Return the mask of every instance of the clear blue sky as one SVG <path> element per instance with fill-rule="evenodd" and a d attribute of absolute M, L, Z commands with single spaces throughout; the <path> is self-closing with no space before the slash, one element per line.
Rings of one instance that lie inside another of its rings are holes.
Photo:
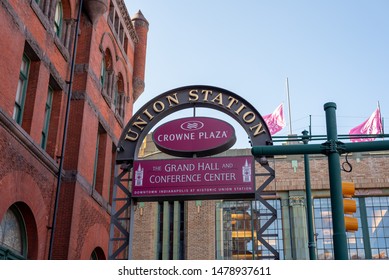
<path fill-rule="evenodd" d="M 349 130 L 366 120 L 374 111 L 379 100 L 385 125 L 385 133 L 389 132 L 389 0 L 360 0 L 285 1 L 243 0 L 239 1 L 221 0 L 180 1 L 176 0 L 126 0 L 127 9 L 132 16 L 140 9 L 150 23 L 146 63 L 145 92 L 136 102 L 134 107 L 136 111 L 147 101 L 168 90 L 187 85 L 204 84 L 220 87 L 234 92 L 253 104 L 262 115 L 269 114 L 283 101 L 287 126 L 275 136 L 287 135 L 289 131 L 286 86 L 286 78 L 288 78 L 291 101 L 292 132 L 300 135 L 301 131 L 309 128 L 309 115 L 312 115 L 312 135 L 325 134 L 325 114 L 323 108 L 325 102 L 337 103 L 337 113 L 338 134 L 347 134 Z M 247 136 L 237 135 L 246 141 L 237 147 L 245 147 Z"/>

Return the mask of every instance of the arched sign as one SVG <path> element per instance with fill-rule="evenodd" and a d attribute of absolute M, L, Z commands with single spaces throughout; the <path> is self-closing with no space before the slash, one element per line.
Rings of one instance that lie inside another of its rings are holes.
<path fill-rule="evenodd" d="M 119 140 L 116 157 L 116 167 L 121 166 L 115 169 L 115 178 L 113 188 L 112 208 L 109 251 L 109 259 L 116 259 L 128 248 L 128 259 L 132 258 L 132 244 L 134 213 L 135 209 L 134 202 L 139 201 L 209 199 L 221 199 L 225 198 L 242 199 L 260 199 L 265 188 L 274 178 L 274 170 L 264 162 L 260 162 L 262 167 L 268 172 L 257 175 L 267 177 L 260 186 L 256 186 L 254 160 L 253 156 L 225 157 L 201 157 L 213 154 L 229 148 L 235 140 L 235 133 L 228 134 L 225 124 L 218 123 L 225 133 L 220 138 L 226 137 L 226 144 L 221 141 L 207 141 L 205 151 L 199 148 L 194 148 L 190 154 L 186 154 L 190 148 L 177 146 L 173 149 L 165 143 L 159 143 L 162 149 L 185 154 L 175 154 L 182 157 L 196 156 L 194 158 L 159 160 L 137 160 L 137 154 L 144 138 L 160 120 L 177 111 L 193 107 L 203 107 L 218 110 L 228 115 L 238 122 L 246 132 L 252 146 L 272 145 L 272 139 L 268 128 L 263 118 L 251 104 L 236 94 L 221 88 L 201 85 L 193 85 L 170 90 L 152 99 L 139 110 L 130 120 L 125 127 Z M 257 236 L 259 241 L 271 251 L 277 260 L 278 253 L 261 235 L 276 219 L 275 213 L 261 229 Z M 206 126 L 209 120 L 199 123 L 192 118 L 185 128 Z M 264 203 L 265 207 L 273 213 L 277 212 L 270 204 Z M 203 133 L 212 133 L 216 139 L 215 133 L 204 128 Z M 176 136 L 164 136 L 158 140 L 169 139 Z M 128 184 L 132 180 L 131 192 Z M 192 137 L 191 133 L 186 137 Z M 133 174 L 128 176 L 132 170 Z"/>
<path fill-rule="evenodd" d="M 139 149 L 143 139 L 160 120 L 177 111 L 193 107 L 204 107 L 218 110 L 225 113 L 233 118 L 244 128 L 253 146 L 268 145 L 272 144 L 271 136 L 268 128 L 262 117 L 251 104 L 241 97 L 234 93 L 218 87 L 198 85 L 186 86 L 168 91 L 152 99 L 146 104 L 133 116 L 124 129 L 119 141 L 116 160 L 117 163 L 132 163 L 136 156 L 135 152 Z"/>

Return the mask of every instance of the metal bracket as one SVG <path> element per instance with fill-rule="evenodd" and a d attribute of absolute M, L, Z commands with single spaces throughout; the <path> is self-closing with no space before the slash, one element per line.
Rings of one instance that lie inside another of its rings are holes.
<path fill-rule="evenodd" d="M 340 141 L 336 141 L 332 139 L 322 143 L 323 148 L 324 148 L 322 153 L 327 156 L 330 154 L 335 153 L 342 154 L 346 152 L 345 145 L 344 143 Z"/>

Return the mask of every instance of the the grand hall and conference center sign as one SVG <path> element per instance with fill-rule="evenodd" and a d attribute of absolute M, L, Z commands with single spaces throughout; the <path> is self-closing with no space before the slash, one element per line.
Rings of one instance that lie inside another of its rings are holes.
<path fill-rule="evenodd" d="M 253 170 L 253 161 L 251 156 L 243 156 L 241 157 L 229 157 L 207 158 L 164 160 L 152 160 L 136 161 L 134 164 L 134 174 L 132 195 L 135 197 L 152 198 L 153 201 L 163 197 L 188 196 L 194 198 L 202 196 L 224 198 L 234 197 L 237 194 L 241 194 L 245 197 L 252 197 L 254 193 Z"/>

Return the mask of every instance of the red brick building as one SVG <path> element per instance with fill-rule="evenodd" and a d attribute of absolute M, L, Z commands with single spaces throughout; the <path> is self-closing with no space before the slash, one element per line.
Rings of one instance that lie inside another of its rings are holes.
<path fill-rule="evenodd" d="M 108 255 L 108 249 L 114 155 L 117 142 L 124 126 L 132 116 L 133 104 L 143 91 L 148 23 L 140 11 L 131 19 L 123 0 L 104 0 L 96 1 L 84 0 L 80 19 L 76 53 L 73 52 L 80 0 L 38 0 L 26 1 L 2 0 L 0 8 L 0 72 L 1 78 L 0 89 L 0 259 L 47 259 L 49 255 L 53 217 L 56 204 L 56 193 L 68 96 L 71 95 L 66 144 L 56 224 L 51 259 L 105 259 Z M 72 73 L 72 55 L 76 55 L 73 79 Z"/>
<path fill-rule="evenodd" d="M 133 103 L 143 93 L 148 23 L 140 12 L 130 19 L 123 0 L 84 0 L 78 33 L 76 29 L 80 0 L 34 0 L 28 1 L 0 0 L 0 169 L 0 259 L 106 259 L 108 255 L 114 170 L 114 157 L 120 134 L 132 115 Z M 140 202 L 135 206 L 134 221 L 133 259 L 274 259 L 271 249 L 258 240 L 258 232 L 270 218 L 276 218 L 264 234 L 265 241 L 277 250 L 277 259 L 309 259 L 309 243 L 307 234 L 306 201 L 303 156 L 279 156 L 269 162 L 276 173 L 275 179 L 266 190 L 265 199 L 277 212 L 272 214 L 257 201 L 227 201 L 217 200 Z M 354 169 L 352 173 L 342 173 L 342 179 L 356 183 L 357 216 L 360 225 L 358 231 L 347 234 L 350 259 L 387 259 L 389 255 L 389 194 L 388 151 L 372 153 L 355 153 L 347 156 Z M 311 156 L 311 172 L 315 241 L 317 259 L 333 259 L 333 251 L 327 158 L 323 156 Z M 139 151 L 139 159 L 167 159 L 166 155 L 158 152 L 148 137 Z M 68 96 L 71 96 L 65 156 L 61 158 Z M 250 150 L 228 150 L 224 156 L 251 155 Z M 55 200 L 61 161 L 63 166 L 58 205 Z M 72 73 L 73 47 L 75 43 L 76 33 L 78 38 L 74 68 Z M 53 216 L 57 218 L 53 240 Z M 343 155 L 342 163 L 348 160 Z"/>

